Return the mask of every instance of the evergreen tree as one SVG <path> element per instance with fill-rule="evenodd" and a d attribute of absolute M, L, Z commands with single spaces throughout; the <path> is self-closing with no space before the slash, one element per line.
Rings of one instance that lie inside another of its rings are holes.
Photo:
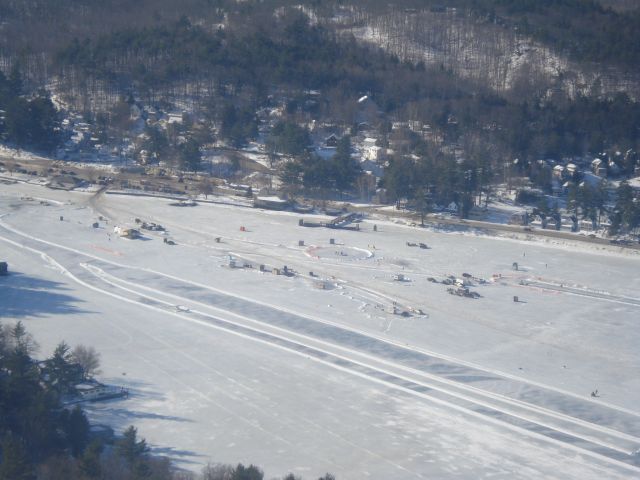
<path fill-rule="evenodd" d="M 73 388 L 74 383 L 80 380 L 80 369 L 76 365 L 72 363 L 72 355 L 70 351 L 70 347 L 63 341 L 56 348 L 51 358 L 46 361 L 46 371 L 49 377 L 49 383 L 61 393 L 69 393 Z"/>
<path fill-rule="evenodd" d="M 67 440 L 71 449 L 71 452 L 74 457 L 78 457 L 84 451 L 89 439 L 90 426 L 85 414 L 79 406 L 75 406 L 67 416 L 66 420 L 63 425 Z"/>
<path fill-rule="evenodd" d="M 636 202 L 632 187 L 626 181 L 622 181 L 616 191 L 617 199 L 613 216 L 611 220 L 611 226 L 610 230 L 615 233 L 622 229 L 630 232 L 640 225 L 640 205 Z"/>
<path fill-rule="evenodd" d="M 279 152 L 291 155 L 299 155 L 303 153 L 311 143 L 307 129 L 299 126 L 292 122 L 279 121 L 272 130 L 269 138 L 266 143 L 272 151 Z"/>
<path fill-rule="evenodd" d="M 303 161 L 303 184 L 305 188 L 318 189 L 323 191 L 335 188 L 335 177 L 334 164 L 316 156 L 310 156 Z"/>
<path fill-rule="evenodd" d="M 231 474 L 230 480 L 263 480 L 264 475 L 262 471 L 257 467 L 253 465 L 246 467 L 242 464 L 238 464 Z"/>
<path fill-rule="evenodd" d="M 9 434 L 2 440 L 2 461 L 0 464 L 0 480 L 36 480 L 35 470 L 29 461 L 26 450 L 22 442 L 18 439 Z"/>
<path fill-rule="evenodd" d="M 165 161 L 170 149 L 169 141 L 165 133 L 161 129 L 156 126 L 146 126 L 145 131 L 146 138 L 141 147 L 148 152 L 152 156 Z"/>
<path fill-rule="evenodd" d="M 181 145 L 179 151 L 181 168 L 185 170 L 198 172 L 201 168 L 201 157 L 200 146 L 194 139 L 190 139 Z"/>
<path fill-rule="evenodd" d="M 101 460 L 101 456 L 103 449 L 103 444 L 94 439 L 85 449 L 79 460 L 79 469 L 84 476 L 92 480 L 101 478 L 102 471 Z"/>
<path fill-rule="evenodd" d="M 333 169 L 335 177 L 334 181 L 337 189 L 341 191 L 353 190 L 355 180 L 361 172 L 361 168 L 351 156 L 351 143 L 350 136 L 345 136 L 338 141 L 336 153 L 332 160 L 333 164 Z"/>
<path fill-rule="evenodd" d="M 131 425 L 125 430 L 121 439 L 116 442 L 116 450 L 119 456 L 121 456 L 131 467 L 146 454 L 149 450 L 147 445 L 145 439 L 137 440 L 137 429 Z"/>
<path fill-rule="evenodd" d="M 284 189 L 292 193 L 296 191 L 302 184 L 303 167 L 297 160 L 284 163 L 279 172 L 279 177 Z"/>
<path fill-rule="evenodd" d="M 220 137 L 230 142 L 232 146 L 239 147 L 245 144 L 248 140 L 256 137 L 258 132 L 257 127 L 257 120 L 254 112 L 250 107 L 238 108 L 231 104 L 227 104 L 222 111 L 219 133 Z"/>
<path fill-rule="evenodd" d="M 15 62 L 11 68 L 8 80 L 8 86 L 9 94 L 13 97 L 20 97 L 23 93 L 23 81 L 22 74 L 20 70 L 20 66 L 18 62 Z"/>
<path fill-rule="evenodd" d="M 382 181 L 382 185 L 386 190 L 390 200 L 397 201 L 403 198 L 412 198 L 415 188 L 415 178 L 417 171 L 412 161 L 404 157 L 399 157 L 391 159 L 389 166 L 385 172 L 385 175 Z"/>

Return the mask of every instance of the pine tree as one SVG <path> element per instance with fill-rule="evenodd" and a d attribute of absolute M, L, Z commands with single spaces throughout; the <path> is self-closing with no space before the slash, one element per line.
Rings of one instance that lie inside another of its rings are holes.
<path fill-rule="evenodd" d="M 55 387 L 61 393 L 68 393 L 72 388 L 74 381 L 79 380 L 74 373 L 78 370 L 72 363 L 72 355 L 69 347 L 63 340 L 56 348 L 51 358 L 47 362 L 46 370 L 49 376 L 49 383 Z"/>
<path fill-rule="evenodd" d="M 291 161 L 286 163 L 281 167 L 279 175 L 280 180 L 285 188 L 287 190 L 291 193 L 295 192 L 302 184 L 302 178 L 303 168 L 301 164 L 297 161 Z"/>
<path fill-rule="evenodd" d="M 335 179 L 334 179 L 336 187 L 340 190 L 343 191 L 351 190 L 358 175 L 361 171 L 360 167 L 351 156 L 351 142 L 349 136 L 345 136 L 338 142 L 335 156 L 333 158 L 333 163 Z"/>
<path fill-rule="evenodd" d="M 86 448 L 89 437 L 89 432 L 90 426 L 85 414 L 79 406 L 75 406 L 69 415 L 65 427 L 65 431 L 71 450 L 71 452 L 74 457 L 78 457 Z"/>
<path fill-rule="evenodd" d="M 8 434 L 2 442 L 2 462 L 0 465 L 0 480 L 35 480 L 36 477 L 33 466 L 29 462 L 25 448 L 21 441 Z"/>
<path fill-rule="evenodd" d="M 149 450 L 145 439 L 137 440 L 137 429 L 131 425 L 125 431 L 122 438 L 116 442 L 116 452 L 131 466 L 135 465 L 136 461 L 142 458 Z"/>
<path fill-rule="evenodd" d="M 232 472 L 230 480 L 262 480 L 264 476 L 263 472 L 257 467 L 253 465 L 246 467 L 242 464 L 238 464 L 236 468 Z"/>
<path fill-rule="evenodd" d="M 92 441 L 85 449 L 79 461 L 79 467 L 82 474 L 90 479 L 97 479 L 101 477 L 102 470 L 100 458 L 103 450 L 103 445 L 98 441 Z"/>
<path fill-rule="evenodd" d="M 23 83 L 22 74 L 20 70 L 20 66 L 17 61 L 12 67 L 9 76 L 8 80 L 8 84 L 9 94 L 14 97 L 18 97 L 23 94 Z"/>
<path fill-rule="evenodd" d="M 190 139 L 180 146 L 180 160 L 182 170 L 197 171 L 201 170 L 201 159 L 200 146 L 194 139 Z"/>

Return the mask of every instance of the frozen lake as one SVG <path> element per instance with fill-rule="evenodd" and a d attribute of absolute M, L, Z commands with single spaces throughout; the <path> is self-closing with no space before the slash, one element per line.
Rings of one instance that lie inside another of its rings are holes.
<path fill-rule="evenodd" d="M 312 480 L 328 471 L 340 478 L 639 478 L 640 433 L 640 259 L 639 252 L 569 241 L 497 237 L 480 232 L 411 227 L 369 217 L 360 223 L 360 231 L 299 227 L 300 217 L 319 222 L 323 217 L 202 203 L 192 207 L 174 207 L 165 199 L 58 191 L 25 184 L 0 185 L 0 260 L 8 261 L 13 275 L 1 278 L 0 313 L 3 322 L 22 320 L 41 345 L 41 356 L 49 355 L 59 341 L 94 346 L 102 355 L 102 382 L 129 387 L 131 398 L 88 406 L 92 419 L 123 428 L 133 423 L 158 453 L 169 455 L 182 468 L 197 470 L 206 462 L 257 463 L 272 477 L 290 471 Z M 168 233 L 145 231 L 137 241 L 117 237 L 113 226 L 136 226 L 135 219 L 162 224 Z M 449 294 L 445 279 L 464 281 L 480 298 L 475 299 Z"/>

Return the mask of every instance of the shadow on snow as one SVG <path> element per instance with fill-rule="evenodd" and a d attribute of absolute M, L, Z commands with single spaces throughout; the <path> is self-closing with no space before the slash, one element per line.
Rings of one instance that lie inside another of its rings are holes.
<path fill-rule="evenodd" d="M 12 271 L 8 276 L 0 276 L 0 317 L 5 318 L 37 317 L 49 314 L 70 314 L 87 313 L 87 311 L 78 308 L 77 304 L 82 301 L 63 292 L 70 290 L 64 284 L 35 277 Z"/>

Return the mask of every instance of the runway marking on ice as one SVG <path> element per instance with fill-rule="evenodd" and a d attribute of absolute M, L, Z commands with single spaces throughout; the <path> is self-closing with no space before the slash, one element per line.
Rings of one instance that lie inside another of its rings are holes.
<path fill-rule="evenodd" d="M 112 254 L 112 255 L 120 257 L 124 255 L 121 252 L 98 245 L 93 244 L 89 246 L 95 250 L 102 251 L 106 253 Z"/>

